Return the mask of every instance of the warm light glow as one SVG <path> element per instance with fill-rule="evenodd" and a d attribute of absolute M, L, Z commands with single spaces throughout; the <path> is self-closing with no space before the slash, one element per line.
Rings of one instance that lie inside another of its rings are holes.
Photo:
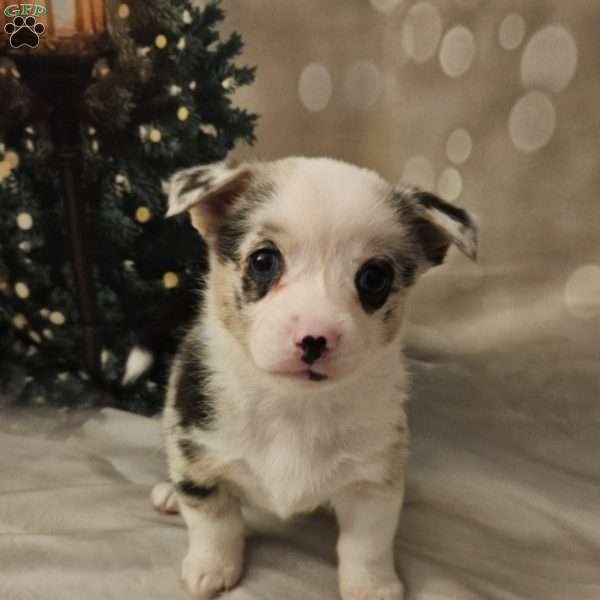
<path fill-rule="evenodd" d="M 67 37 L 76 34 L 76 21 L 75 0 L 52 0 L 49 12 L 53 21 L 54 32 L 57 37 Z"/>
<path fill-rule="evenodd" d="M 39 37 L 39 46 L 32 49 L 21 48 L 20 50 L 35 53 L 43 53 L 72 54 L 84 52 L 93 47 L 95 37 L 106 30 L 105 0 L 37 0 L 27 5 L 15 4 L 19 6 L 28 6 L 28 14 L 35 16 L 36 22 L 44 26 L 43 32 Z M 0 0 L 0 13 L 4 20 L 9 19 L 5 14 L 5 8 L 15 5 L 14 0 Z"/>

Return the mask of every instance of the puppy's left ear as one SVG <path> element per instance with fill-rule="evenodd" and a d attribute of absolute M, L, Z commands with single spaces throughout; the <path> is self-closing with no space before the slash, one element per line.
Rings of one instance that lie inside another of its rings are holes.
<path fill-rule="evenodd" d="M 220 223 L 226 218 L 242 195 L 249 187 L 252 177 L 252 169 L 250 165 L 244 164 L 238 166 L 228 162 L 220 162 L 194 167 L 177 172 L 164 186 L 165 191 L 168 195 L 168 210 L 165 217 L 170 217 L 188 210 L 194 227 L 208 240 L 214 236 Z"/>
<path fill-rule="evenodd" d="M 400 193 L 401 199 L 402 213 L 409 213 L 413 216 L 409 221 L 428 266 L 434 266 L 442 263 L 451 244 L 456 245 L 460 251 L 472 260 L 477 260 L 478 248 L 478 226 L 473 217 L 465 210 L 442 200 L 433 194 L 416 189 L 409 189 Z"/>

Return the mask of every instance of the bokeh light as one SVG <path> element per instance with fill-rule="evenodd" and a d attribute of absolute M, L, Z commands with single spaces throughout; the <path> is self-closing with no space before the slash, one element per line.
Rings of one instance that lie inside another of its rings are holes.
<path fill-rule="evenodd" d="M 577 318 L 584 319 L 589 319 L 594 317 L 600 315 L 600 265 L 590 264 L 579 268 L 570 276 L 565 287 L 564 300 L 569 313 Z"/>
<path fill-rule="evenodd" d="M 445 74 L 453 78 L 462 76 L 471 66 L 474 58 L 476 49 L 474 36 L 470 30 L 463 26 L 456 26 L 449 30 L 444 37 L 440 49 L 440 63 Z"/>
<path fill-rule="evenodd" d="M 527 93 L 518 100 L 511 111 L 509 118 L 509 131 L 511 139 L 517 148 L 525 152 L 533 152 L 545 146 L 551 138 L 556 126 L 556 113 L 551 99 L 544 93 L 537 91 L 532 91 Z"/>
<path fill-rule="evenodd" d="M 472 149 L 472 140 L 468 131 L 464 129 L 460 128 L 453 131 L 449 137 L 446 146 L 446 151 L 448 159 L 452 162 L 459 165 L 464 163 L 470 156 Z"/>
<path fill-rule="evenodd" d="M 539 87 L 557 93 L 563 90 L 570 82 L 575 74 L 577 66 L 577 47 L 574 39 L 570 32 L 563 26 L 552 25 L 545 27 L 534 34 L 526 45 L 521 62 L 521 78 L 524 85 L 530 87 Z"/>
<path fill-rule="evenodd" d="M 452 167 L 448 167 L 442 171 L 438 180 L 437 191 L 440 197 L 446 200 L 451 201 L 457 200 L 462 191 L 462 178 L 458 170 Z"/>
<path fill-rule="evenodd" d="M 382 13 L 387 14 L 391 13 L 399 4 L 401 4 L 402 0 L 370 0 L 372 6 L 378 11 Z"/>
<path fill-rule="evenodd" d="M 304 68 L 299 79 L 298 93 L 301 101 L 308 110 L 315 112 L 325 109 L 331 98 L 333 87 L 330 74 L 326 67 L 319 63 L 311 63 Z"/>
<path fill-rule="evenodd" d="M 433 56 L 439 43 L 442 32 L 442 20 L 438 9 L 430 2 L 420 2 L 411 7 L 406 16 L 402 31 L 402 36 L 401 41 L 403 49 L 410 58 L 417 63 L 423 63 Z"/>
<path fill-rule="evenodd" d="M 525 21 L 521 15 L 514 13 L 510 13 L 502 21 L 498 31 L 499 42 L 502 48 L 509 51 L 517 48 L 522 42 L 525 36 L 526 30 L 526 26 Z"/>

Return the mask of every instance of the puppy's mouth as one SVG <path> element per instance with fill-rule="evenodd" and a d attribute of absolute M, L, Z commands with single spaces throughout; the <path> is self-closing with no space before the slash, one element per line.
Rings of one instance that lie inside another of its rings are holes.
<path fill-rule="evenodd" d="M 309 380 L 314 381 L 322 381 L 328 379 L 327 375 L 316 372 L 309 369 L 308 372 L 308 376 Z"/>
<path fill-rule="evenodd" d="M 280 376 L 282 376 L 288 379 L 303 381 L 320 382 L 330 379 L 328 375 L 310 369 L 298 371 L 281 372 L 277 373 Z"/>

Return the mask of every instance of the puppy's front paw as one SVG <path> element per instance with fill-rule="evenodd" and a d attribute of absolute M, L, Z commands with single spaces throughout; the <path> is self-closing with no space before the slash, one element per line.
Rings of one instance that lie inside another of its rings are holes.
<path fill-rule="evenodd" d="M 375 583 L 365 584 L 361 584 L 355 581 L 350 584 L 341 583 L 341 592 L 342 600 L 404 600 L 404 588 L 402 583 L 397 580 L 379 584 Z"/>
<path fill-rule="evenodd" d="M 151 500 L 154 507 L 157 511 L 167 513 L 178 513 L 179 509 L 177 496 L 174 487 L 172 483 L 163 481 L 156 484 L 153 489 L 151 495 Z"/>
<path fill-rule="evenodd" d="M 241 557 L 232 557 L 228 558 L 206 555 L 200 557 L 191 551 L 185 558 L 182 565 L 182 579 L 187 592 L 195 600 L 207 600 L 216 596 L 222 591 L 234 587 L 241 577 L 242 563 Z"/>

